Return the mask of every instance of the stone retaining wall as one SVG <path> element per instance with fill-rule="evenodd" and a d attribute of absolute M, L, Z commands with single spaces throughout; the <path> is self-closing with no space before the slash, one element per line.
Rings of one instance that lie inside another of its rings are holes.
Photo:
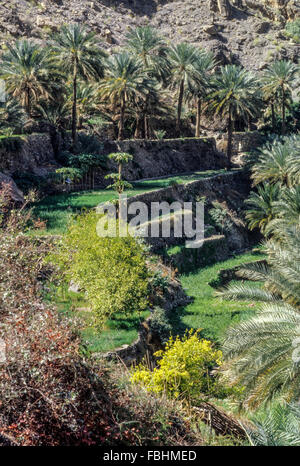
<path fill-rule="evenodd" d="M 20 139 L 19 148 L 15 150 L 10 150 L 4 147 L 0 147 L 0 171 L 8 175 L 10 175 L 16 172 L 27 172 L 42 176 L 54 170 L 57 164 L 54 158 L 54 153 L 49 134 L 33 134 Z"/>

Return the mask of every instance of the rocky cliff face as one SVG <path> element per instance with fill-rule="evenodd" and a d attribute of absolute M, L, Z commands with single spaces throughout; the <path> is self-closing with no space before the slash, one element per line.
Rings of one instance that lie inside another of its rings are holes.
<path fill-rule="evenodd" d="M 152 25 L 171 43 L 182 41 L 188 41 L 196 45 L 211 49 L 215 52 L 222 63 L 240 63 L 248 68 L 261 69 L 274 58 L 290 58 L 296 62 L 300 47 L 292 43 L 283 33 L 285 22 L 299 17 L 300 5 L 298 0 L 138 0 L 96 0 L 92 1 L 86 0 L 75 1 L 71 0 L 2 0 L 0 6 L 0 43 L 19 37 L 29 37 L 41 41 L 56 31 L 61 24 L 76 22 L 83 23 L 98 34 L 105 48 L 117 48 L 122 45 L 128 28 L 143 25 Z"/>

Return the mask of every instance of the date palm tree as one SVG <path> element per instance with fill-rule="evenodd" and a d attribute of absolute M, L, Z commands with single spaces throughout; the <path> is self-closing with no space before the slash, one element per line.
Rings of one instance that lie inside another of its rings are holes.
<path fill-rule="evenodd" d="M 129 31 L 126 36 L 126 40 L 125 45 L 129 52 L 139 58 L 143 63 L 146 69 L 159 80 L 165 80 L 169 73 L 169 69 L 167 55 L 167 48 L 164 41 L 157 33 L 155 29 L 149 26 L 144 27 L 138 27 Z"/>
<path fill-rule="evenodd" d="M 12 44 L 7 44 L 7 51 L 2 55 L 0 65 L 0 78 L 5 80 L 8 93 L 20 101 L 30 119 L 32 115 L 32 105 L 38 101 L 40 97 L 49 98 L 55 84 L 54 75 L 54 69 L 51 63 L 49 49 L 36 44 L 31 41 L 25 40 L 19 40 Z"/>
<path fill-rule="evenodd" d="M 114 109 L 119 108 L 118 140 L 123 139 L 124 135 L 125 114 L 128 106 L 135 106 L 142 98 L 144 101 L 154 84 L 145 71 L 143 63 L 138 59 L 125 52 L 119 54 L 113 55 L 106 60 L 106 76 L 100 83 L 99 88 L 100 96 L 110 101 Z"/>
<path fill-rule="evenodd" d="M 260 95 L 258 92 L 258 82 L 256 76 L 237 65 L 226 65 L 220 69 L 213 82 L 213 91 L 210 96 L 211 104 L 217 115 L 220 115 L 228 120 L 227 127 L 227 134 L 228 138 L 227 145 L 227 159 L 228 169 L 231 165 L 232 147 L 233 125 L 237 119 L 242 119 L 246 122 L 257 115 L 260 104 Z"/>
<path fill-rule="evenodd" d="M 299 67 L 293 63 L 289 61 L 284 60 L 280 60 L 268 65 L 270 66 L 266 69 L 262 79 L 263 87 L 264 92 L 269 96 L 274 95 L 280 94 L 281 106 L 282 125 L 281 132 L 283 136 L 286 132 L 286 113 L 287 101 L 295 86 L 297 74 L 299 71 Z"/>
<path fill-rule="evenodd" d="M 254 428 L 247 426 L 244 427 L 250 442 L 252 446 L 300 446 L 300 408 L 297 403 L 289 404 L 274 402 L 268 409 L 252 417 L 251 420 Z"/>
<path fill-rule="evenodd" d="M 300 136 L 292 136 L 282 140 L 278 139 L 271 144 L 266 144 L 260 151 L 257 162 L 254 164 L 251 176 L 255 185 L 265 181 L 271 184 L 278 183 L 282 186 L 290 186 L 300 181 L 300 164 L 299 160 L 300 148 Z"/>
<path fill-rule="evenodd" d="M 144 27 L 138 27 L 129 31 L 126 37 L 125 45 L 131 54 L 140 59 L 143 64 L 145 70 L 150 78 L 155 80 L 162 85 L 165 85 L 170 72 L 170 68 L 167 56 L 167 48 L 163 39 L 157 34 L 156 30 L 149 26 Z M 135 137 L 139 138 L 141 134 L 141 124 L 144 119 L 144 126 L 145 138 L 149 137 L 149 116 L 150 118 L 149 111 L 152 107 L 151 102 L 158 102 L 158 85 L 155 90 L 153 87 L 151 94 L 145 100 L 141 100 L 136 118 L 136 128 Z"/>
<path fill-rule="evenodd" d="M 0 130 L 12 129 L 14 130 L 22 128 L 23 125 L 26 119 L 26 115 L 23 109 L 15 99 L 10 97 L 4 102 L 0 104 Z"/>
<path fill-rule="evenodd" d="M 300 395 L 300 360 L 299 356 L 300 338 L 300 285 L 299 281 L 300 267 L 300 229 L 296 226 L 289 226 L 285 232 L 285 240 L 282 245 L 272 240 L 267 243 L 268 264 L 253 264 L 239 271 L 239 275 L 244 279 L 258 281 L 264 284 L 263 288 L 249 283 L 232 285 L 218 294 L 225 299 L 242 299 L 261 302 L 260 308 L 254 316 L 228 329 L 223 346 L 224 354 L 228 364 L 224 366 L 224 371 L 233 383 L 238 383 L 245 387 L 245 401 L 247 406 L 254 407 L 271 400 L 277 393 L 289 400 L 298 400 Z"/>
<path fill-rule="evenodd" d="M 285 232 L 287 232 L 290 226 L 294 226 L 300 229 L 300 185 L 298 185 L 288 188 L 281 189 L 281 195 L 273 204 L 273 210 L 274 216 L 268 224 L 265 230 L 267 234 L 272 235 L 277 241 L 281 242 L 286 240 L 285 236 Z"/>
<path fill-rule="evenodd" d="M 170 47 L 168 54 L 170 65 L 172 79 L 170 88 L 178 90 L 177 116 L 176 123 L 176 129 L 178 136 L 180 136 L 181 128 L 181 118 L 184 93 L 192 80 L 195 73 L 195 69 L 194 67 L 199 55 L 199 50 L 193 45 L 184 42 Z"/>
<path fill-rule="evenodd" d="M 100 48 L 94 33 L 88 32 L 84 27 L 74 23 L 73 25 L 63 26 L 55 38 L 54 51 L 56 61 L 62 70 L 66 71 L 72 80 L 72 87 L 73 91 L 72 102 L 72 134 L 73 148 L 74 150 L 77 142 L 77 96 L 78 78 L 85 80 L 90 79 L 95 79 L 103 76 L 104 69 L 103 64 L 103 59 L 107 54 Z"/>
<path fill-rule="evenodd" d="M 249 198 L 245 202 L 248 208 L 246 214 L 246 218 L 248 222 L 248 226 L 250 230 L 257 228 L 259 228 L 262 233 L 264 233 L 269 223 L 273 220 L 275 216 L 274 207 L 274 202 L 278 201 L 280 193 L 280 188 L 279 184 L 272 185 L 270 184 L 264 184 L 259 186 L 258 187 L 257 192 L 251 191 Z"/>

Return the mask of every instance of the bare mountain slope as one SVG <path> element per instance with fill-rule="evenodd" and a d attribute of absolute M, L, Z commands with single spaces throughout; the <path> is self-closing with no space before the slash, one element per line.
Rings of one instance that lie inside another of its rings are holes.
<path fill-rule="evenodd" d="M 170 43 L 186 41 L 214 50 L 222 63 L 239 62 L 248 68 L 259 69 L 274 58 L 289 58 L 296 61 L 300 46 L 295 44 L 283 34 L 284 22 L 299 16 L 300 6 L 297 0 L 205 0 L 126 0 L 122 2 L 117 0 L 76 0 L 2 0 L 0 6 L 0 40 L 2 44 L 14 37 L 28 37 L 43 40 L 50 34 L 58 29 L 61 24 L 75 22 L 84 23 L 100 36 L 106 48 L 116 48 L 122 45 L 128 28 L 143 25 L 153 25 Z"/>

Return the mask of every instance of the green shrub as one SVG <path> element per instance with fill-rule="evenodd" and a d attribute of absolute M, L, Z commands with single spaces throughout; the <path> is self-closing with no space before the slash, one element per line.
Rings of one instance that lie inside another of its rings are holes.
<path fill-rule="evenodd" d="M 158 270 L 154 272 L 150 280 L 150 284 L 153 290 L 155 290 L 159 289 L 163 292 L 168 288 L 169 284 L 169 280 L 167 276 L 163 275 L 162 271 Z"/>
<path fill-rule="evenodd" d="M 230 230 L 233 224 L 233 223 L 226 208 L 223 207 L 222 204 L 217 201 L 215 201 L 211 204 L 213 204 L 213 208 L 209 211 L 209 213 L 214 223 L 214 225 L 220 229 L 222 233 L 223 233 Z"/>
<path fill-rule="evenodd" d="M 170 336 L 172 329 L 172 327 L 168 319 L 164 310 L 158 307 L 156 307 L 151 317 L 149 325 L 150 327 L 151 332 L 157 334 L 163 344 L 167 342 Z"/>
<path fill-rule="evenodd" d="M 290 22 L 287 23 L 285 30 L 286 35 L 291 38 L 297 43 L 300 43 L 300 18 L 298 18 L 294 21 Z"/>
<path fill-rule="evenodd" d="M 95 318 L 95 324 L 98 328 L 102 327 L 106 319 L 115 315 L 129 315 L 134 312 L 141 312 L 148 308 L 148 273 L 143 248 L 133 237 L 98 237 L 96 229 L 100 216 L 94 211 L 79 215 L 70 226 L 65 236 L 61 239 L 58 250 L 55 254 L 51 256 L 52 260 L 58 264 L 66 280 L 72 280 L 80 286 L 86 293 L 86 297 Z"/>

